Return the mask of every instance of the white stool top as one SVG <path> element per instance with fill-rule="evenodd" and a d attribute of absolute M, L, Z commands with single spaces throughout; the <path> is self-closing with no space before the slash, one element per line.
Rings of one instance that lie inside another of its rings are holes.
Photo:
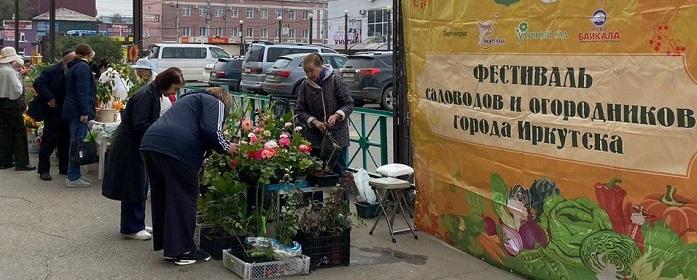
<path fill-rule="evenodd" d="M 375 172 L 383 176 L 390 177 L 398 177 L 407 175 L 411 175 L 414 173 L 414 169 L 411 167 L 407 165 L 395 163 L 391 164 L 389 164 L 378 167 Z"/>
<path fill-rule="evenodd" d="M 410 183 L 407 181 L 395 178 L 389 177 L 382 177 L 384 178 L 372 179 L 369 181 L 369 185 L 372 187 L 384 189 L 406 189 L 410 188 Z"/>

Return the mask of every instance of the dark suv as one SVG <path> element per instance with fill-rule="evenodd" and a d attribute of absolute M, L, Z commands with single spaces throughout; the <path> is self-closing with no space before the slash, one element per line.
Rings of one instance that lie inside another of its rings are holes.
<path fill-rule="evenodd" d="M 241 80 L 242 66 L 243 58 L 233 58 L 231 59 L 221 59 L 215 64 L 213 69 L 210 74 L 209 84 L 212 86 L 221 86 L 226 85 L 230 87 L 230 90 L 239 91 L 240 82 Z"/>
<path fill-rule="evenodd" d="M 347 57 L 349 59 L 341 70 L 341 75 L 351 91 L 355 104 L 360 106 L 364 103 L 375 103 L 380 104 L 382 108 L 392 111 L 394 102 L 393 97 L 393 83 L 394 79 L 393 66 L 393 59 L 392 52 L 372 52 L 368 53 L 361 53 Z"/>

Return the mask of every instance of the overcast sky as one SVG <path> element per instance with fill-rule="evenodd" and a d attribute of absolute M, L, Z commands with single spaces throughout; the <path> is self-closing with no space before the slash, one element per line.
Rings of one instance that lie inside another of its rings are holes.
<path fill-rule="evenodd" d="M 99 16 L 107 16 L 112 15 L 118 13 L 124 16 L 132 16 L 132 12 L 133 0 L 97 0 L 96 2 L 97 8 L 97 12 Z"/>

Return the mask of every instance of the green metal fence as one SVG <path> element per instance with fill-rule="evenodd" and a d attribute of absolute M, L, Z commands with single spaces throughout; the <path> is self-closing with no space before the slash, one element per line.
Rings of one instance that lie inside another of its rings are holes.
<path fill-rule="evenodd" d="M 391 137 L 389 134 L 393 116 L 392 112 L 367 108 L 356 107 L 349 118 L 349 128 L 351 145 L 349 151 L 347 167 L 354 170 L 362 168 L 372 173 L 375 168 L 392 162 L 390 155 Z M 272 98 L 266 95 L 261 95 L 236 92 L 232 92 L 234 103 L 244 105 L 251 104 L 251 109 L 249 113 L 250 118 L 254 118 L 254 111 L 270 105 Z M 188 87 L 182 90 L 199 90 L 202 88 Z"/>

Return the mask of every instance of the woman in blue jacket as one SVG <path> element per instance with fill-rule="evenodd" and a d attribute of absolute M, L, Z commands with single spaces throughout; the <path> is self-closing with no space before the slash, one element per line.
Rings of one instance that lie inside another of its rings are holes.
<path fill-rule="evenodd" d="M 197 249 L 193 240 L 196 212 L 196 203 L 199 192 L 199 171 L 202 167 L 205 151 L 210 150 L 231 154 L 237 151 L 238 146 L 227 141 L 223 135 L 223 129 L 231 104 L 231 96 L 221 88 L 213 88 L 206 91 L 190 93 L 181 97 L 170 110 L 157 120 L 147 131 L 142 139 L 140 148 L 147 171 L 151 188 L 151 197 L 154 251 L 164 250 L 164 257 L 178 265 L 187 265 L 210 260 L 210 255 Z"/>

